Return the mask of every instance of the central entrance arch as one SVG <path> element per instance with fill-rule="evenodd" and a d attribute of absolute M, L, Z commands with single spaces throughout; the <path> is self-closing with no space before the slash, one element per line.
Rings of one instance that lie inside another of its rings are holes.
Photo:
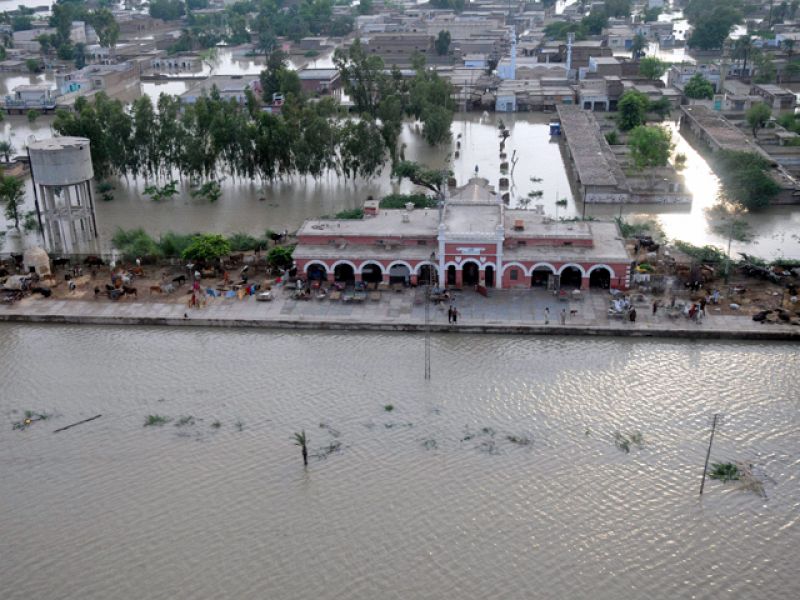
<path fill-rule="evenodd" d="M 361 266 L 362 277 L 362 281 L 369 283 L 379 283 L 383 281 L 383 274 L 380 266 L 376 263 L 370 263 Z"/>
<path fill-rule="evenodd" d="M 453 264 L 447 267 L 447 286 L 456 286 L 456 268 Z"/>
<path fill-rule="evenodd" d="M 341 263 L 336 265 L 334 269 L 334 277 L 335 281 L 339 282 L 348 283 L 355 281 L 355 270 L 352 265 L 345 263 Z"/>
<path fill-rule="evenodd" d="M 410 280 L 411 270 L 406 264 L 395 264 L 390 266 L 389 270 L 390 282 L 391 284 L 400 283 L 407 284 Z"/>
<path fill-rule="evenodd" d="M 476 286 L 479 282 L 479 267 L 477 263 L 472 262 L 468 262 L 462 265 L 462 282 L 464 286 Z"/>
<path fill-rule="evenodd" d="M 317 263 L 309 264 L 306 269 L 307 277 L 309 281 L 327 281 L 327 270 L 323 264 Z"/>
<path fill-rule="evenodd" d="M 581 289 L 582 275 L 581 269 L 575 266 L 568 266 L 562 269 L 560 277 L 560 287 L 562 288 L 569 287 L 577 289 Z"/>
<path fill-rule="evenodd" d="M 438 270 L 432 265 L 428 264 L 424 264 L 418 267 L 418 285 L 426 285 L 431 284 L 435 286 L 438 285 Z"/>
<path fill-rule="evenodd" d="M 531 287 L 540 287 L 547 288 L 549 277 L 555 274 L 555 271 L 551 266 L 539 265 L 534 268 L 531 274 Z"/>

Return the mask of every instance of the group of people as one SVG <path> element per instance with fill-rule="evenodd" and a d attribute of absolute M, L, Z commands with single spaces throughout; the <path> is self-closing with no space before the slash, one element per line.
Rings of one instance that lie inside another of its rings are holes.
<path fill-rule="evenodd" d="M 567 312 L 565 308 L 562 308 L 559 316 L 559 320 L 561 325 L 566 325 L 567 317 Z M 550 312 L 549 307 L 545 307 L 544 312 L 544 321 L 545 325 L 549 324 L 550 318 Z"/>

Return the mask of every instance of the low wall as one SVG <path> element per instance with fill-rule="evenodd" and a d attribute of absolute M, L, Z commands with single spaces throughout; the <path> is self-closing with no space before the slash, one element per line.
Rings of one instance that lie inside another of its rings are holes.
<path fill-rule="evenodd" d="M 437 333 L 527 335 L 553 335 L 619 337 L 647 337 L 706 340 L 796 341 L 800 341 L 800 328 L 793 330 L 766 325 L 760 330 L 725 330 L 696 328 L 676 330 L 636 326 L 615 327 L 592 325 L 496 325 L 492 324 L 458 325 L 430 324 L 430 331 Z M 214 319 L 195 317 L 181 319 L 154 317 L 119 317 L 7 314 L 0 313 L 0 322 L 10 322 L 83 325 L 213 327 L 340 331 L 411 332 L 424 333 L 428 327 L 423 323 L 384 323 L 355 321 Z"/>

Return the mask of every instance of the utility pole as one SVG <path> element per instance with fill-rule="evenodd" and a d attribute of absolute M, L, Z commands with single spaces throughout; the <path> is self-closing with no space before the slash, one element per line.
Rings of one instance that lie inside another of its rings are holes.
<path fill-rule="evenodd" d="M 716 412 L 713 416 L 711 434 L 707 454 L 705 460 L 701 484 L 700 491 L 700 495 L 702 496 L 704 490 L 704 486 L 706 478 L 707 470 L 716 429 L 718 424 L 721 426 L 723 415 Z"/>
<path fill-rule="evenodd" d="M 425 373 L 424 377 L 426 381 L 431 379 L 431 335 L 430 316 L 431 294 L 433 279 L 433 272 L 435 261 L 435 253 L 431 253 L 431 264 L 429 268 L 429 275 L 425 293 Z"/>

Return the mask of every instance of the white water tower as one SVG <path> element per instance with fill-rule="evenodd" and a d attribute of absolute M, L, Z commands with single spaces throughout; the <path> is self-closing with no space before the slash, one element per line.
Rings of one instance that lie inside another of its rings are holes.
<path fill-rule="evenodd" d="M 51 254 L 56 253 L 73 254 L 93 243 L 97 237 L 96 217 L 91 187 L 93 175 L 89 139 L 76 137 L 57 137 L 29 143 L 28 149 L 37 215 L 46 248 Z"/>

